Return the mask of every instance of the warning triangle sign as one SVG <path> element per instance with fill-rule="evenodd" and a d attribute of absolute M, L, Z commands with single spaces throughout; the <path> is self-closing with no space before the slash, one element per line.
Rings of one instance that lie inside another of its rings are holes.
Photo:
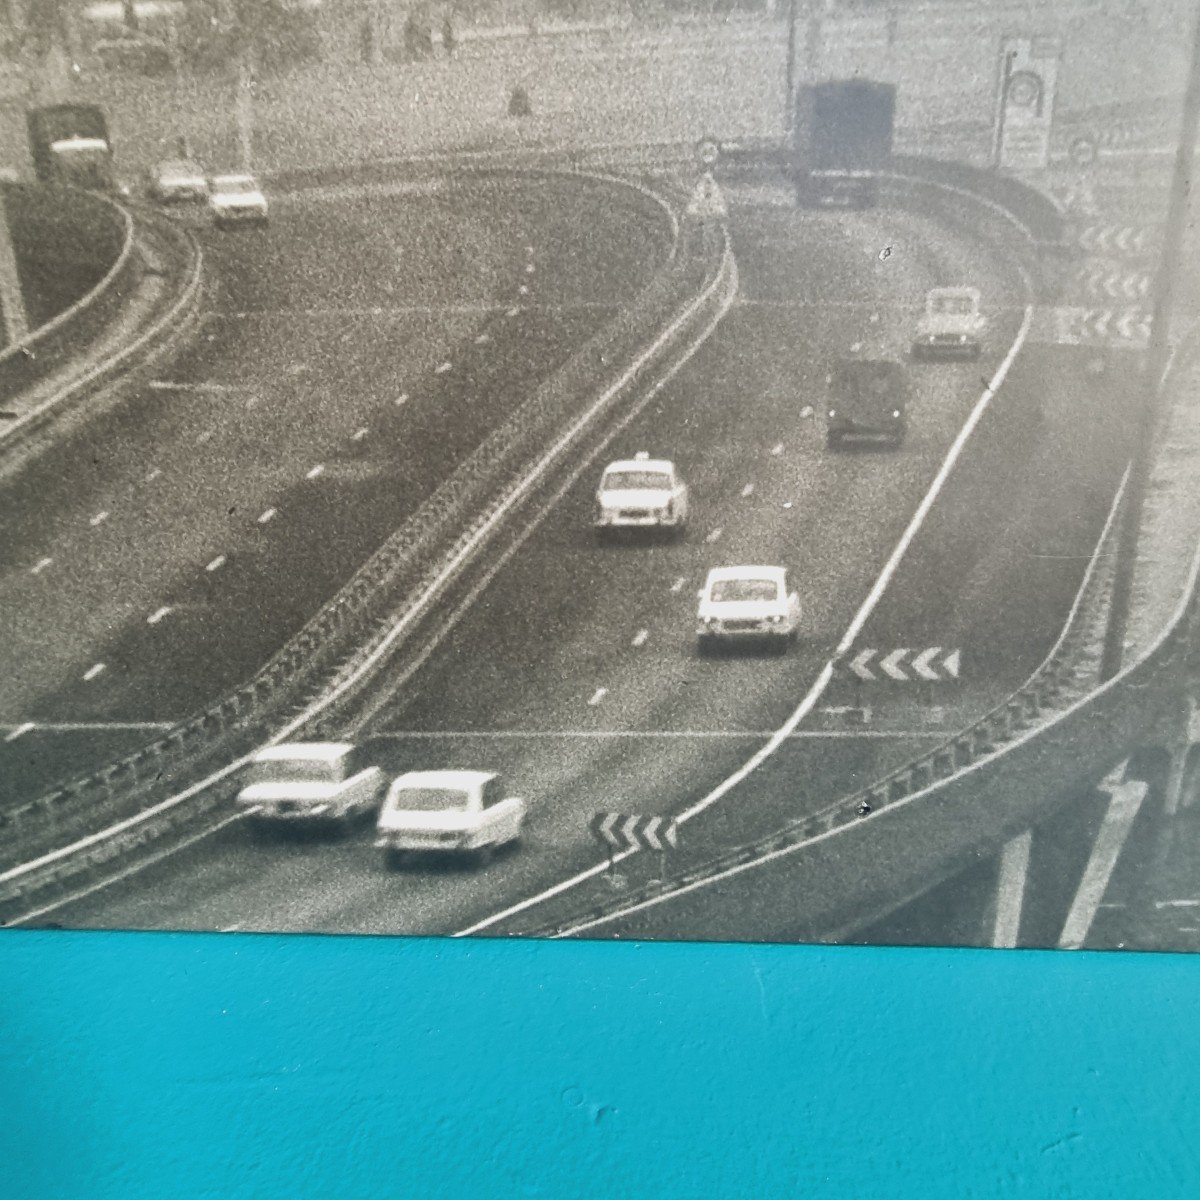
<path fill-rule="evenodd" d="M 689 201 L 686 211 L 689 216 L 704 218 L 724 218 L 727 214 L 727 208 L 720 190 L 711 173 L 706 172 L 701 177 Z"/>

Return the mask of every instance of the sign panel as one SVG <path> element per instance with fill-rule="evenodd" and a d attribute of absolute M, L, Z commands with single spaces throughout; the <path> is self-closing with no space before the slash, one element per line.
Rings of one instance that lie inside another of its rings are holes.
<path fill-rule="evenodd" d="M 1000 78 L 995 126 L 995 164 L 1001 168 L 1017 172 L 1040 171 L 1047 168 L 1061 44 L 1050 38 L 1006 37 L 1002 42 L 1000 56 Z"/>

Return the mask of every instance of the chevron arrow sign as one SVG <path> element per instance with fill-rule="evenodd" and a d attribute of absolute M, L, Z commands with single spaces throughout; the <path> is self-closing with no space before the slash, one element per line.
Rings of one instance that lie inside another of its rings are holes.
<path fill-rule="evenodd" d="M 636 851 L 642 849 L 661 852 L 677 847 L 677 824 L 673 817 L 627 815 L 613 812 L 597 812 L 588 824 L 593 837 L 608 849 Z"/>
<path fill-rule="evenodd" d="M 888 651 L 865 649 L 857 651 L 843 669 L 863 681 L 875 681 L 889 679 L 901 682 L 940 681 L 960 678 L 961 649 L 948 650 L 939 646 L 922 649 L 899 648 Z"/>

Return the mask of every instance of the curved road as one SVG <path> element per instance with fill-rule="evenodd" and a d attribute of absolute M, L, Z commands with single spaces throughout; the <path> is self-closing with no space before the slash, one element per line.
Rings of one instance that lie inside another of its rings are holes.
<path fill-rule="evenodd" d="M 26 799 L 53 781 L 107 760 L 247 679 L 506 415 L 647 279 L 666 251 L 666 231 L 621 191 L 571 181 L 324 188 L 274 197 L 270 229 L 200 234 L 217 281 L 196 347 L 116 411 L 50 450 L 7 486 L 0 521 L 0 609 L 7 619 L 0 692 L 0 802 Z"/>
<path fill-rule="evenodd" d="M 544 918 L 545 906 L 499 921 L 506 909 L 598 861 L 585 826 L 594 811 L 680 812 L 731 773 L 787 718 L 857 611 L 1020 323 L 1024 295 L 1006 250 L 984 250 L 967 235 L 908 212 L 816 215 L 765 205 L 735 210 L 733 220 L 743 295 L 714 337 L 611 445 L 612 457 L 642 448 L 675 456 L 693 487 L 693 526 L 682 544 L 596 546 L 587 525 L 598 462 L 542 518 L 519 550 L 427 656 L 396 679 L 394 695 L 368 725 L 376 753 L 388 769 L 471 764 L 501 770 L 532 807 L 523 847 L 479 872 L 431 863 L 386 873 L 367 833 L 340 843 L 288 838 L 258 843 L 236 824 L 169 861 L 53 915 L 58 922 L 89 926 L 402 932 L 509 931 Z M 848 728 L 838 712 L 819 712 L 752 778 L 754 786 L 707 810 L 681 832 L 685 853 L 702 855 L 776 826 L 901 762 L 916 745 L 1021 680 L 1054 637 L 1082 564 L 1078 553 L 1057 553 L 1069 541 L 1086 554 L 1107 505 L 1122 427 L 1118 404 L 1097 385 L 1080 394 L 1080 363 L 1054 349 L 1030 349 L 1014 369 L 1013 396 L 1039 396 L 1043 415 L 1036 436 L 1011 435 L 1024 457 L 1008 464 L 1011 482 L 965 477 L 951 521 L 972 532 L 970 564 L 915 542 L 904 568 L 927 573 L 886 594 L 875 615 L 885 628 L 926 630 L 929 569 L 968 576 L 974 584 L 938 610 L 972 646 L 970 678 L 936 695 L 879 692 L 869 728 Z M 915 367 L 911 433 L 902 452 L 829 452 L 804 406 L 820 399 L 827 366 L 857 345 L 902 354 L 927 287 L 966 279 L 981 283 L 994 316 L 993 343 L 983 363 Z M 695 591 L 709 565 L 749 560 L 786 562 L 795 570 L 807 614 L 803 643 L 789 657 L 732 656 L 700 661 L 691 644 Z M 1026 589 L 1017 555 L 1040 552 L 1030 533 L 1053 545 L 1051 587 Z M 1091 436 L 1077 436 L 1079 404 L 1091 401 Z M 992 499 L 998 491 L 1007 499 L 1000 519 Z M 630 870 L 654 868 L 645 854 Z"/>

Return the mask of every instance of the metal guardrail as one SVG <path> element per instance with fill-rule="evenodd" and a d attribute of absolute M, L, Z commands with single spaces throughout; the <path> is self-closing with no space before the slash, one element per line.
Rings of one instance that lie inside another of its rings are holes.
<path fill-rule="evenodd" d="M 310 622 L 243 687 L 135 753 L 0 816 L 7 843 L 0 862 L 16 863 L 0 874 L 0 918 L 11 921 L 70 881 L 191 827 L 229 797 L 233 775 L 251 751 L 304 729 L 314 733 L 336 717 L 337 704 L 367 685 L 465 563 L 488 541 L 509 511 L 589 427 L 622 402 L 632 386 L 710 316 L 714 305 L 728 304 L 736 285 L 736 271 L 725 230 L 687 227 L 676 252 L 630 308 L 599 333 L 476 450 Z"/>

